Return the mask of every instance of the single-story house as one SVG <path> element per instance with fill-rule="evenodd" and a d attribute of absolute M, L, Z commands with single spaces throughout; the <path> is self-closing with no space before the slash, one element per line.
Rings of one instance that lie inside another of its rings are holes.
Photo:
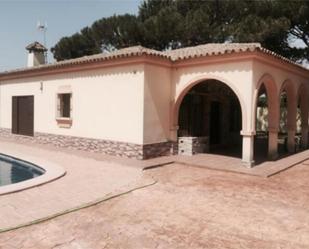
<path fill-rule="evenodd" d="M 281 134 L 280 123 L 285 123 L 287 151 L 291 153 L 295 151 L 297 125 L 296 116 L 300 114 L 300 147 L 306 150 L 308 146 L 308 104 L 309 70 L 275 53 L 264 48 L 258 43 L 208 44 L 162 52 L 138 46 L 126 48 L 111 52 L 62 61 L 51 64 L 45 64 L 45 47 L 36 42 L 27 47 L 28 53 L 28 67 L 0 73 L 0 136 L 27 140 L 39 143 L 49 143 L 54 145 L 139 159 L 144 159 L 185 152 L 197 146 L 197 152 L 224 153 L 238 149 L 245 165 L 252 166 L 255 160 L 256 140 L 259 133 L 256 127 L 257 119 L 257 108 L 261 102 L 267 107 L 266 138 L 265 149 L 268 157 L 274 159 L 278 157 L 278 138 Z M 283 104 L 287 109 L 286 115 L 282 117 L 280 109 Z"/>

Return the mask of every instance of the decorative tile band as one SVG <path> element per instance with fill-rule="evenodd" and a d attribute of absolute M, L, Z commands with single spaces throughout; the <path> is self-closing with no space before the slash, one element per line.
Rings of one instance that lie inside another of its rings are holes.
<path fill-rule="evenodd" d="M 87 138 L 71 136 L 50 134 L 47 133 L 35 132 L 33 137 L 20 135 L 12 134 L 10 129 L 0 128 L 0 137 L 8 138 L 19 141 L 35 143 L 42 144 L 49 144 L 58 147 L 62 147 L 84 151 L 101 153 L 114 156 L 119 156 L 129 158 L 140 159 L 138 160 L 147 159 L 154 158 L 154 157 L 171 155 L 175 153 L 175 144 L 172 142 L 166 142 L 142 145 L 137 144 L 114 141 L 98 139 Z"/>
<path fill-rule="evenodd" d="M 167 156 L 176 154 L 177 150 L 176 147 L 177 143 L 172 142 L 168 141 L 170 142 L 164 142 L 160 143 L 150 144 L 143 145 L 143 159 L 148 159 L 161 156 Z"/>

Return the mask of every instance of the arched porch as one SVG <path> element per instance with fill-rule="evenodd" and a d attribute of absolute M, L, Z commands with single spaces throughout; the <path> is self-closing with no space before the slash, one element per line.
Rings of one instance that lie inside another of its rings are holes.
<path fill-rule="evenodd" d="M 277 84 L 272 76 L 266 73 L 259 81 L 256 88 L 255 113 L 256 122 L 255 153 L 255 161 L 275 160 L 281 157 L 291 154 L 308 147 L 308 94 L 305 85 L 296 83 L 289 79 L 285 80 L 281 83 Z"/>
<path fill-rule="evenodd" d="M 251 167 L 257 160 L 257 163 L 269 160 L 273 161 L 283 156 L 281 148 L 283 140 L 287 155 L 296 152 L 296 136 L 301 136 L 301 148 L 305 150 L 308 146 L 308 91 L 305 84 L 298 84 L 289 80 L 285 80 L 278 84 L 270 74 L 264 74 L 255 85 L 252 81 L 252 102 L 249 102 L 246 94 L 248 93 L 247 89 L 243 91 L 235 86 L 236 85 L 219 78 L 203 78 L 187 83 L 178 93 L 175 99 L 172 110 L 172 117 L 173 127 L 172 132 L 173 141 L 179 143 L 179 138 L 186 137 L 207 137 L 208 141 L 208 147 L 198 152 L 230 156 L 241 158 L 245 165 Z M 286 118 L 285 125 L 287 130 L 286 135 L 280 132 L 280 119 L 282 112 L 280 103 L 282 102 L 282 93 L 286 94 Z M 265 120 L 263 130 L 258 122 L 259 107 L 261 107 L 261 97 L 264 98 L 264 106 L 266 110 Z M 260 161 L 259 149 L 263 151 L 262 156 Z M 261 144 L 259 140 L 261 136 L 265 136 Z M 250 119 L 253 120 L 251 124 L 247 123 Z M 251 107 L 252 111 L 248 113 Z"/>
<path fill-rule="evenodd" d="M 241 137 L 240 133 L 241 129 L 241 123 L 242 117 L 240 103 L 235 93 L 225 84 L 217 80 L 207 80 L 199 83 L 190 89 L 183 98 L 179 109 L 178 122 L 178 138 L 185 137 L 202 137 L 207 138 L 207 147 L 203 152 L 228 155 L 239 157 L 241 157 Z"/>
<path fill-rule="evenodd" d="M 253 141 L 251 133 L 242 131 L 246 125 L 246 110 L 243 97 L 234 85 L 217 78 L 204 78 L 187 85 L 180 93 L 176 99 L 173 111 L 173 119 L 177 132 L 174 133 L 174 140 L 179 142 L 179 138 L 188 137 L 207 137 L 208 145 L 201 151 L 197 153 L 207 153 L 223 155 L 241 158 L 244 163 L 248 166 L 252 166 L 253 161 L 251 148 L 253 148 L 251 144 Z M 183 153 L 179 147 L 178 153 Z"/>

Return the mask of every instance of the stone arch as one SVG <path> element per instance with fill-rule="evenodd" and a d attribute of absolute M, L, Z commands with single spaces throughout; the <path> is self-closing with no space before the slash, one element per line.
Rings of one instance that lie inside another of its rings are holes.
<path fill-rule="evenodd" d="M 223 78 L 217 76 L 209 75 L 204 75 L 193 79 L 186 84 L 176 96 L 173 105 L 172 111 L 172 115 L 173 127 L 178 127 L 178 123 L 179 113 L 180 106 L 184 97 L 189 91 L 192 88 L 196 85 L 205 81 L 210 80 L 216 80 L 222 83 L 231 89 L 238 99 L 240 104 L 242 116 L 242 129 L 244 130 L 246 126 L 246 111 L 244 101 L 241 95 L 234 85 L 227 80 Z"/>
<path fill-rule="evenodd" d="M 301 104 L 300 105 L 301 123 L 301 145 L 303 149 L 306 149 L 308 146 L 308 119 L 309 111 L 308 92 L 308 88 L 304 83 L 300 83 L 300 84 L 297 90 L 297 103 Z"/>
<path fill-rule="evenodd" d="M 282 84 L 279 92 L 278 99 L 279 104 L 280 102 L 280 98 L 282 93 L 285 91 L 287 96 L 287 116 L 288 114 L 287 121 L 287 129 L 290 130 L 294 130 L 296 126 L 296 120 L 297 100 L 297 90 L 296 86 L 292 80 L 288 79 L 286 79 Z"/>
<path fill-rule="evenodd" d="M 309 100 L 308 92 L 308 88 L 305 83 L 300 83 L 300 84 L 297 90 L 296 99 L 300 101 L 300 108 L 304 110 L 306 109 L 308 112 Z"/>
<path fill-rule="evenodd" d="M 291 98 L 296 98 L 299 88 L 297 88 L 295 83 L 291 80 L 290 79 L 286 79 L 281 85 L 279 93 L 278 97 L 279 96 L 280 98 L 281 93 L 284 91 L 288 92 L 287 93 L 288 99 L 289 97 L 292 101 L 293 99 Z"/>
<path fill-rule="evenodd" d="M 177 131 L 175 128 L 175 135 L 177 139 L 179 147 L 179 154 L 191 153 L 190 147 L 189 143 L 193 141 L 203 141 L 201 143 L 203 148 L 198 148 L 199 153 L 211 153 L 223 155 L 228 155 L 240 158 L 242 154 L 243 135 L 242 128 L 243 113 L 239 98 L 229 85 L 216 79 L 211 78 L 197 81 L 184 87 L 178 96 L 177 111 Z"/>
<path fill-rule="evenodd" d="M 276 82 L 274 78 L 271 74 L 267 73 L 265 73 L 259 80 L 257 83 L 256 88 L 257 90 L 260 89 L 260 88 L 263 84 L 270 89 L 276 90 L 277 89 Z"/>
<path fill-rule="evenodd" d="M 254 103 L 252 113 L 254 113 L 253 118 L 254 130 L 256 129 L 257 109 L 259 94 L 263 85 L 265 89 L 267 99 L 268 117 L 267 116 L 268 123 L 268 127 L 267 150 L 267 155 L 269 159 L 273 160 L 277 158 L 278 156 L 277 140 L 278 140 L 279 116 L 278 90 L 276 82 L 272 75 L 266 72 L 258 81 L 254 92 Z"/>
<path fill-rule="evenodd" d="M 279 94 L 278 103 L 280 100 L 281 95 L 285 90 L 287 97 L 287 126 L 286 124 L 287 130 L 287 136 L 288 134 L 287 141 L 287 149 L 289 153 L 294 153 L 295 151 L 295 143 L 296 125 L 297 105 L 297 90 L 296 85 L 292 80 L 288 79 L 287 79 L 282 83 L 281 88 Z"/>
<path fill-rule="evenodd" d="M 270 74 L 266 73 L 259 80 L 256 86 L 254 94 L 254 111 L 251 113 L 255 113 L 254 118 L 255 119 L 256 119 L 256 109 L 259 96 L 259 93 L 262 86 L 264 86 L 266 90 L 267 99 L 267 103 L 269 110 L 269 118 L 268 116 L 269 122 L 268 127 L 272 129 L 277 127 L 274 121 L 275 121 L 277 113 L 277 109 L 279 108 L 278 101 L 278 91 L 276 83 L 274 78 Z M 255 120 L 254 121 L 253 123 L 255 126 Z"/>
<path fill-rule="evenodd" d="M 279 113 L 278 92 L 277 86 L 274 78 L 270 74 L 266 73 L 261 77 L 257 83 L 254 93 L 254 103 L 253 108 L 255 109 L 251 112 L 254 113 L 253 117 L 254 119 L 252 123 L 254 124 L 254 131 L 256 127 L 256 125 L 257 107 L 259 95 L 260 90 L 262 86 L 264 86 L 266 91 L 267 98 L 268 112 L 268 130 L 272 130 L 276 131 L 278 129 Z"/>

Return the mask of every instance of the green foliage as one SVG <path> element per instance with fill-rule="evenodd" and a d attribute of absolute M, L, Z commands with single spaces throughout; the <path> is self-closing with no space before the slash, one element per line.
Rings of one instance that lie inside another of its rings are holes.
<path fill-rule="evenodd" d="M 145 46 L 153 48 L 160 50 L 171 48 L 175 48 L 179 47 L 179 41 L 181 29 L 182 17 L 177 11 L 174 6 L 168 6 L 168 7 L 160 9 L 156 15 L 151 16 L 144 21 L 143 26 L 143 31 L 144 41 L 142 44 Z"/>
<path fill-rule="evenodd" d="M 134 45 L 139 44 L 141 37 L 141 30 L 140 23 L 137 19 L 137 17 L 133 15 L 126 14 L 118 16 L 115 15 L 108 18 L 104 18 L 94 23 L 91 28 L 93 32 L 93 37 L 97 42 L 98 46 L 102 49 L 106 49 L 108 50 L 116 48 L 121 48 Z"/>
<path fill-rule="evenodd" d="M 61 60 L 65 59 L 76 58 L 86 55 L 90 55 L 98 53 L 102 52 L 101 51 L 96 42 L 93 36 L 92 31 L 92 30 L 87 27 L 83 29 L 82 29 L 80 33 L 76 33 L 70 37 L 65 37 L 60 40 L 51 50 L 53 52 L 55 60 Z"/>
<path fill-rule="evenodd" d="M 301 0 L 286 1 L 272 0 L 261 0 L 257 1 L 247 0 L 158 0 L 145 0 L 140 3 L 138 15 L 116 15 L 98 20 L 89 27 L 84 28 L 80 32 L 69 37 L 62 38 L 52 49 L 55 59 L 62 60 L 98 53 L 105 50 L 109 51 L 129 46 L 140 45 L 159 50 L 163 50 L 208 43 L 229 42 L 260 42 L 264 47 L 281 54 L 296 61 L 301 61 L 308 58 L 309 52 L 309 1 Z M 304 48 L 297 48 L 291 47 L 291 40 L 300 39 L 305 44 Z"/>

